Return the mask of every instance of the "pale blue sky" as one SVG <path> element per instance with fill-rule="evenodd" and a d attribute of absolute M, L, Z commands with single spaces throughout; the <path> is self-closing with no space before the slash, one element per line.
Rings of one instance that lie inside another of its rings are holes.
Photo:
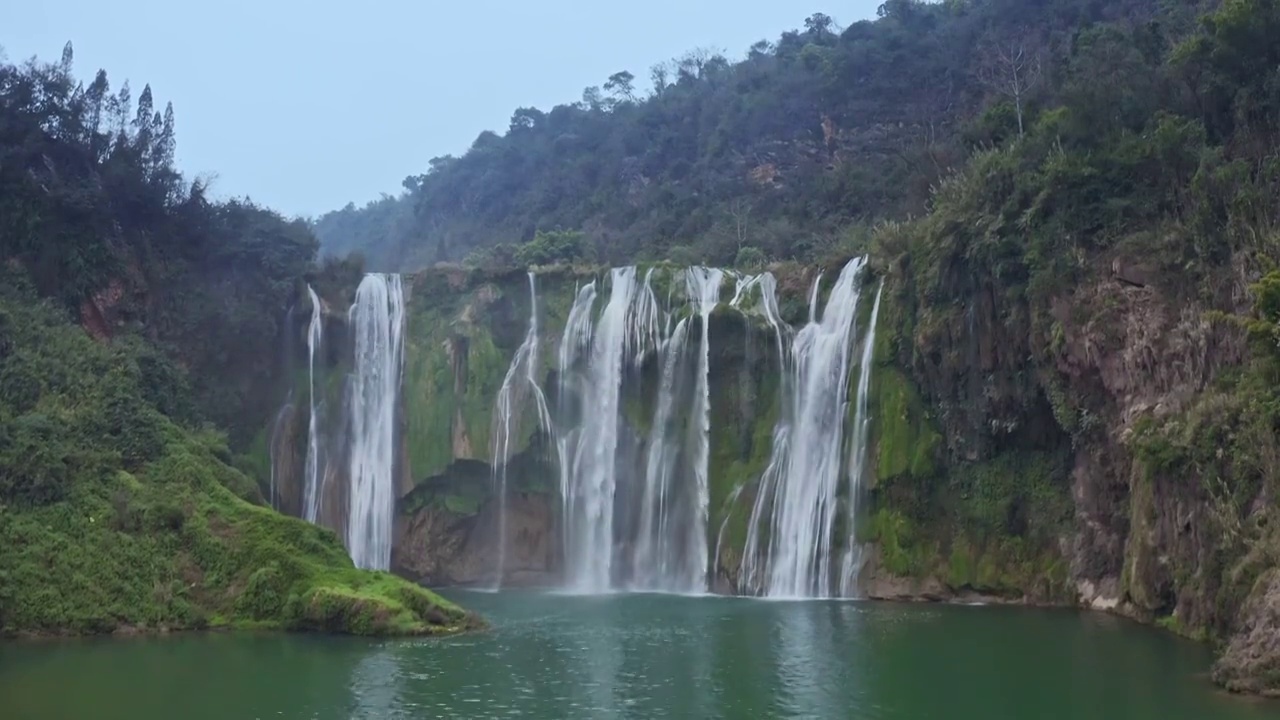
<path fill-rule="evenodd" d="M 399 191 L 402 178 L 425 171 L 432 156 L 462 153 L 483 129 L 503 130 L 516 106 L 549 107 L 578 99 L 584 86 L 602 84 L 609 74 L 625 69 L 644 79 L 650 66 L 696 47 L 717 47 L 737 59 L 757 39 L 775 40 L 783 30 L 799 28 L 812 12 L 826 12 L 842 25 L 873 16 L 879 0 L 655 0 L 628 3 L 582 0 L 454 0 L 367 0 L 363 2 L 242 0 L 196 3 L 150 0 L 44 0 L 7 3 L 0 26 L 0 44 L 12 62 L 35 55 L 55 61 L 67 39 L 74 43 L 77 75 L 87 79 L 100 67 L 107 69 L 114 91 L 127 77 L 135 97 L 149 81 L 159 107 L 172 100 L 177 120 L 179 166 L 189 176 L 214 172 L 216 195 L 248 195 L 287 214 L 312 215 Z"/>

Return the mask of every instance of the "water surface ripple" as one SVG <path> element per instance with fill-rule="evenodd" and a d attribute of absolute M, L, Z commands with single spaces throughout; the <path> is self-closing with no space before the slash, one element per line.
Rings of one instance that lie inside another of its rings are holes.
<path fill-rule="evenodd" d="M 156 638 L 0 643 L 0 717 L 10 720 L 81 718 L 143 720 L 253 718 L 531 718 L 551 720 L 623 718 L 851 718 L 861 720 L 977 720 L 1038 718 L 1045 720 L 1248 720 L 1280 717 L 1280 704 L 1231 697 L 1213 689 L 1204 676 L 1211 660 L 1208 649 L 1155 630 L 1101 615 L 1016 608 L 893 605 L 832 601 L 797 602 L 658 595 L 575 596 L 532 592 L 456 593 L 458 600 L 486 615 L 495 627 L 487 632 L 440 640 L 373 640 L 289 635 L 206 634 Z"/>

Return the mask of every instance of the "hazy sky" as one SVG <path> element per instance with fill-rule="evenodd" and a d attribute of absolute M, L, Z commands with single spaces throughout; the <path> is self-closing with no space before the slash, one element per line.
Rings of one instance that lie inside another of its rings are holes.
<path fill-rule="evenodd" d="M 366 0 L 362 2 L 268 0 L 185 3 L 151 0 L 42 0 L 38 2 L 5 2 L 0 41 L 11 62 L 35 55 L 55 61 L 67 39 L 74 43 L 76 75 L 89 80 L 99 67 L 107 69 L 114 91 L 129 78 L 135 100 L 145 83 L 151 84 L 158 108 L 172 100 L 177 120 L 177 162 L 188 176 L 214 172 L 217 195 L 246 195 L 288 214 L 312 215 L 399 191 L 402 178 L 425 171 L 430 157 L 463 152 L 483 129 L 503 131 L 516 106 L 549 107 L 579 99 L 582 89 L 623 68 L 647 79 L 649 66 L 699 46 L 722 49 L 736 59 L 757 39 L 775 40 L 783 30 L 799 28 L 811 12 L 826 12 L 842 24 L 873 16 L 879 0 L 813 0 L 814 8 L 789 0 L 651 0 L 625 3 L 596 0 L 452 0 Z"/>

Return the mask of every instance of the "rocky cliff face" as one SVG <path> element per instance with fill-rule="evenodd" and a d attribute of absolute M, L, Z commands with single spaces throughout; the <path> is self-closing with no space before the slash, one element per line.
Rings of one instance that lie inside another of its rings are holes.
<path fill-rule="evenodd" d="M 497 580 L 495 573 L 500 539 L 498 502 L 488 501 L 474 509 L 432 504 L 400 516 L 392 558 L 392 571 L 432 586 L 466 585 L 491 585 Z M 556 507 L 549 495 L 544 493 L 513 493 L 508 497 L 505 509 L 506 541 L 502 582 L 505 586 L 548 586 L 556 583 L 560 556 L 555 513 Z"/>
<path fill-rule="evenodd" d="M 1258 278 L 1243 261 L 1189 283 L 1181 269 L 1162 267 L 1131 249 L 1096 257 L 1072 271 L 1075 282 L 1015 287 L 981 263 L 934 258 L 926 265 L 901 256 L 890 268 L 901 336 L 894 358 L 921 390 L 923 408 L 943 438 L 938 470 L 901 473 L 879 466 L 876 511 L 890 519 L 876 525 L 879 547 L 865 576 L 872 595 L 950 597 L 967 593 L 1086 606 L 1153 622 L 1185 635 L 1229 642 L 1215 677 L 1231 688 L 1256 692 L 1277 692 L 1274 569 L 1276 565 L 1276 434 L 1250 391 L 1249 355 L 1240 323 L 1231 319 L 1251 312 L 1248 284 Z"/>
<path fill-rule="evenodd" d="M 1206 319 L 1206 308 L 1198 302 L 1183 303 L 1171 289 L 1112 273 L 1078 289 L 1054 304 L 1052 315 L 1063 331 L 1054 369 L 1062 376 L 1066 392 L 1093 420 L 1092 426 L 1076 430 L 1081 448 L 1075 454 L 1071 477 L 1076 516 L 1070 556 L 1073 579 L 1083 603 L 1117 608 L 1143 618 L 1172 617 L 1190 628 L 1211 628 L 1224 621 L 1213 599 L 1218 581 L 1212 557 L 1223 549 L 1216 525 L 1211 489 L 1201 482 L 1186 482 L 1189 468 L 1178 468 L 1172 476 L 1144 463 L 1139 449 L 1153 423 L 1189 414 L 1221 371 L 1240 364 L 1243 346 L 1239 329 Z M 1072 322 L 1071 307 L 1103 308 L 1097 315 Z"/>
<path fill-rule="evenodd" d="M 1271 697 L 1280 697 L 1280 571 L 1273 569 L 1258 580 L 1238 619 L 1237 630 L 1231 638 L 1213 671 L 1214 680 L 1230 690 L 1265 695 Z"/>

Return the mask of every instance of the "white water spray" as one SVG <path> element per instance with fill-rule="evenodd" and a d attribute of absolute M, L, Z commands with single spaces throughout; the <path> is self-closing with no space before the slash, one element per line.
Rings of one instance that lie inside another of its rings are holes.
<path fill-rule="evenodd" d="M 293 394 L 291 390 L 272 422 L 269 440 L 270 471 L 269 501 L 272 509 L 281 510 L 280 493 L 280 485 L 284 478 L 280 471 L 280 466 L 284 457 L 292 457 L 289 439 L 286 433 L 282 432 L 286 426 L 291 426 L 291 421 L 294 414 Z"/>
<path fill-rule="evenodd" d="M 854 420 L 851 436 L 852 446 L 849 453 L 849 496 L 847 500 L 847 544 L 841 567 L 840 590 L 844 596 L 854 596 L 857 592 L 857 579 L 861 564 L 862 548 L 857 539 L 856 525 L 858 512 L 865 488 L 866 461 L 869 441 L 870 419 L 868 408 L 871 376 L 875 358 L 875 338 L 883 286 L 883 281 L 878 288 L 864 339 L 855 398 Z"/>
<path fill-rule="evenodd" d="M 629 346 L 638 345 L 641 339 L 632 309 L 638 290 L 634 267 L 612 269 L 610 297 L 594 330 L 585 384 L 579 396 L 581 411 L 578 428 L 566 457 L 568 466 L 565 481 L 566 581 L 571 589 L 584 592 L 599 592 L 609 589 L 612 579 L 614 539 L 613 526 L 617 473 L 616 456 L 618 442 L 620 395 L 624 357 Z M 565 343 L 580 340 L 566 332 Z"/>
<path fill-rule="evenodd" d="M 499 504 L 498 531 L 498 556 L 494 587 L 500 589 L 505 570 L 507 544 L 506 523 L 507 491 L 507 466 L 511 458 L 512 435 L 520 419 L 520 404 L 516 393 L 523 388 L 532 396 L 540 428 L 545 432 L 552 433 L 552 424 L 545 397 L 538 381 L 539 354 L 538 315 L 536 277 L 531 271 L 528 275 L 531 303 L 530 318 L 526 336 L 516 352 L 505 376 L 496 401 L 492 453 L 496 491 Z"/>
<path fill-rule="evenodd" d="M 323 331 L 322 303 L 313 289 L 308 285 L 307 289 L 312 306 L 312 313 L 308 328 L 309 396 L 310 407 L 307 452 L 305 461 L 304 494 L 303 510 L 305 519 L 312 523 L 317 522 L 322 494 L 321 479 L 323 475 L 321 471 L 322 458 L 319 438 L 315 375 L 315 360 L 322 343 Z"/>
<path fill-rule="evenodd" d="M 634 549 L 632 588 L 640 590 L 691 590 L 678 580 L 672 583 L 672 576 L 681 559 L 679 555 L 682 543 L 676 541 L 679 520 L 672 516 L 675 495 L 678 491 L 677 480 L 678 443 L 671 438 L 677 419 L 675 410 L 679 382 L 684 364 L 689 325 L 688 319 L 682 319 L 660 347 L 661 371 L 651 432 L 645 457 L 645 471 L 639 511 L 638 532 Z"/>
<path fill-rule="evenodd" d="M 833 545 L 843 461 L 845 415 L 847 411 L 848 381 L 864 258 L 855 258 L 845 266 L 831 292 L 820 320 L 818 316 L 820 277 L 816 279 L 810 297 L 810 323 L 794 336 L 790 354 L 788 405 L 775 430 L 772 455 L 761 482 L 753 508 L 743 568 L 743 581 L 748 587 L 771 597 L 826 597 L 832 592 Z"/>
<path fill-rule="evenodd" d="M 697 565 L 688 583 L 692 590 L 705 590 L 707 571 L 709 563 L 707 529 L 709 509 L 710 408 L 710 350 L 709 329 L 710 315 L 719 302 L 720 289 L 724 274 L 722 270 L 700 267 L 689 269 L 685 276 L 690 299 L 694 302 L 701 322 L 701 350 L 693 416 L 697 424 L 693 452 L 693 468 L 697 502 L 694 520 L 688 530 L 687 548 L 693 550 Z"/>
<path fill-rule="evenodd" d="M 349 316 L 355 339 L 355 363 L 349 400 L 351 435 L 350 491 L 347 530 L 347 546 L 354 562 L 360 569 L 389 569 L 395 496 L 396 414 L 403 358 L 404 299 L 401 278 L 397 275 L 367 274 L 359 286 Z"/>

